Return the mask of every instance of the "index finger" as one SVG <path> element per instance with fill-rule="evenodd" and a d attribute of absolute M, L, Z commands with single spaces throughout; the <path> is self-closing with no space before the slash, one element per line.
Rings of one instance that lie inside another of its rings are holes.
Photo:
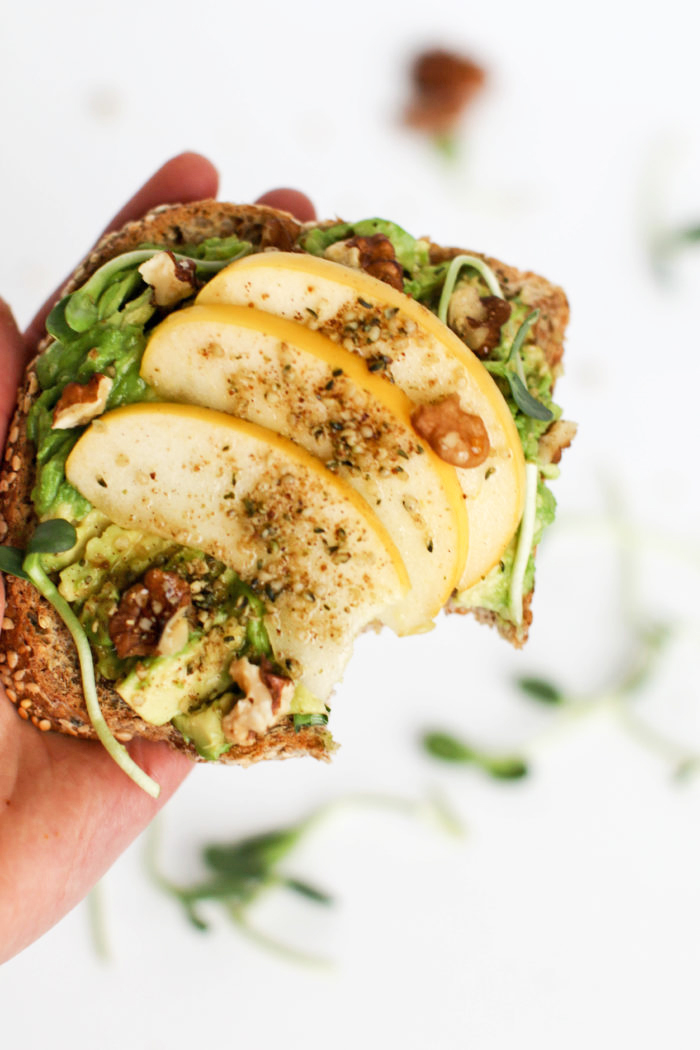
<path fill-rule="evenodd" d="M 206 158 L 196 153 L 186 152 L 171 159 L 160 168 L 112 219 L 103 232 L 102 236 L 132 220 L 140 218 L 152 208 L 162 204 L 183 203 L 214 197 L 218 188 L 218 173 L 212 163 Z M 24 338 L 27 356 L 32 352 L 43 335 L 47 316 L 58 298 L 62 284 L 49 298 L 26 329 Z"/>

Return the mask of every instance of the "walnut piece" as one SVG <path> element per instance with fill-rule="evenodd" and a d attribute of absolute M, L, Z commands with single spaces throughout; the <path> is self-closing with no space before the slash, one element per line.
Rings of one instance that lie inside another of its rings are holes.
<path fill-rule="evenodd" d="M 260 676 L 261 680 L 268 690 L 272 698 L 273 706 L 273 712 L 277 712 L 285 694 L 285 689 L 292 684 L 291 679 L 287 676 L 278 673 L 272 663 L 267 657 L 263 656 L 261 660 L 260 669 Z"/>
<path fill-rule="evenodd" d="M 484 462 L 488 456 L 490 449 L 488 433 L 480 416 L 462 411 L 457 394 L 452 394 L 438 402 L 420 406 L 412 413 L 411 421 L 418 434 L 425 439 L 440 458 L 454 466 L 464 468 L 473 468 Z"/>
<path fill-rule="evenodd" d="M 134 656 L 169 655 L 180 650 L 171 647 L 180 641 L 179 649 L 187 642 L 187 625 L 186 614 L 191 598 L 189 584 L 176 573 L 155 568 L 147 571 L 142 580 L 131 587 L 123 594 L 116 611 L 109 620 L 109 634 L 120 659 Z M 178 618 L 185 624 L 185 629 L 177 626 Z M 165 646 L 165 653 L 161 647 L 162 642 Z"/>
<path fill-rule="evenodd" d="M 79 426 L 85 425 L 104 411 L 113 383 L 112 379 L 102 373 L 96 373 L 85 383 L 70 382 L 66 385 L 54 409 L 52 425 L 52 429 L 68 429 Z"/>
<path fill-rule="evenodd" d="M 194 260 L 176 259 L 172 251 L 163 251 L 157 253 L 140 265 L 138 270 L 144 281 L 153 287 L 153 300 L 157 306 L 170 306 L 192 295 L 196 288 L 196 264 Z"/>
<path fill-rule="evenodd" d="M 355 269 L 361 269 L 361 262 L 360 249 L 355 245 L 350 246 L 349 240 L 341 240 L 335 242 L 327 247 L 324 252 L 324 257 L 330 260 Z"/>
<path fill-rule="evenodd" d="M 456 289 L 450 298 L 447 317 L 448 326 L 459 335 L 475 354 L 483 358 L 501 342 L 501 327 L 510 317 L 512 309 L 511 304 L 504 299 L 492 295 L 480 297 L 477 287 L 464 281 Z"/>
<path fill-rule="evenodd" d="M 268 216 L 263 227 L 260 242 L 260 246 L 262 250 L 269 250 L 292 251 L 294 247 L 294 240 L 288 228 L 279 218 L 272 216 Z"/>
<path fill-rule="evenodd" d="M 175 612 L 165 624 L 162 630 L 157 647 L 157 655 L 164 656 L 174 655 L 182 650 L 186 644 L 189 636 L 188 606 L 183 606 Z"/>
<path fill-rule="evenodd" d="M 255 665 L 246 658 L 242 658 L 230 664 L 229 673 L 231 678 L 245 694 L 223 718 L 223 728 L 226 739 L 242 746 L 249 744 L 264 733 L 289 712 L 294 691 L 294 686 L 291 680 L 275 673 L 269 661 L 263 660 L 262 666 Z"/>
<path fill-rule="evenodd" d="M 551 424 L 538 443 L 538 458 L 542 465 L 559 464 L 563 451 L 570 446 L 577 432 L 577 424 L 564 420 L 557 420 Z"/>
<path fill-rule="evenodd" d="M 408 125 L 421 130 L 436 134 L 451 133 L 464 110 L 481 89 L 485 81 L 485 71 L 471 59 L 445 50 L 433 49 L 418 55 L 413 64 L 411 75 L 414 96 L 405 113 L 405 120 Z"/>
<path fill-rule="evenodd" d="M 327 248 L 324 254 L 327 258 L 364 271 L 403 292 L 403 268 L 396 258 L 394 247 L 390 239 L 381 233 L 370 236 L 364 237 L 359 236 L 335 243 Z"/>

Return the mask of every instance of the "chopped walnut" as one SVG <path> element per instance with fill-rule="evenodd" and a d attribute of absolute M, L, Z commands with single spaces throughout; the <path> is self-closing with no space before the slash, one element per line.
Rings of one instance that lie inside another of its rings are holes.
<path fill-rule="evenodd" d="M 492 295 L 480 297 L 477 287 L 467 282 L 462 282 L 454 291 L 449 302 L 447 318 L 448 324 L 480 358 L 486 357 L 490 351 L 500 344 L 502 325 L 509 319 L 512 309 L 511 304 L 504 299 Z"/>
<path fill-rule="evenodd" d="M 154 255 L 139 266 L 138 270 L 144 281 L 153 287 L 153 300 L 157 306 L 170 306 L 192 295 L 196 288 L 196 264 L 194 260 L 176 259 L 172 251 L 162 251 Z"/>
<path fill-rule="evenodd" d="M 453 130 L 462 112 L 477 94 L 485 82 L 485 71 L 469 58 L 445 50 L 435 49 L 420 54 L 413 63 L 412 78 L 414 96 L 405 113 L 405 123 L 415 128 L 437 134 L 446 134 Z"/>
<path fill-rule="evenodd" d="M 356 269 L 361 269 L 361 262 L 360 249 L 356 244 L 351 246 L 349 240 L 341 240 L 335 242 L 327 247 L 324 252 L 324 257 L 330 260 L 350 267 Z"/>
<path fill-rule="evenodd" d="M 180 650 L 172 648 L 174 643 L 180 642 L 179 649 L 187 642 L 187 625 L 186 614 L 191 596 L 189 584 L 176 573 L 155 568 L 147 571 L 143 580 L 129 588 L 122 596 L 116 611 L 109 620 L 109 634 L 120 659 L 134 656 L 169 655 Z M 178 627 L 178 614 L 185 627 Z"/>
<path fill-rule="evenodd" d="M 114 381 L 104 374 L 96 373 L 84 384 L 73 382 L 67 384 L 54 410 L 53 416 L 52 429 L 67 429 L 85 425 L 104 411 Z"/>
<path fill-rule="evenodd" d="M 473 468 L 484 462 L 488 456 L 490 449 L 488 433 L 480 416 L 462 411 L 457 394 L 452 394 L 438 402 L 421 406 L 412 413 L 411 420 L 417 433 L 424 438 L 440 458 L 454 466 L 465 468 Z"/>
<path fill-rule="evenodd" d="M 294 689 L 293 681 L 276 673 L 269 661 L 264 660 L 262 666 L 255 665 L 245 657 L 230 664 L 229 673 L 232 679 L 246 695 L 237 701 L 233 708 L 223 719 L 223 728 L 226 739 L 240 745 L 250 744 L 256 736 L 260 736 L 289 712 Z"/>
<path fill-rule="evenodd" d="M 575 423 L 564 420 L 557 420 L 551 424 L 538 443 L 538 459 L 543 466 L 559 463 L 563 451 L 570 446 L 577 432 L 577 427 Z"/>
<path fill-rule="evenodd" d="M 260 666 L 260 676 L 261 680 L 272 696 L 273 710 L 276 713 L 280 706 L 282 699 L 285 694 L 285 689 L 292 684 L 290 678 L 277 672 L 273 664 L 267 657 L 263 657 Z"/>
<path fill-rule="evenodd" d="M 294 247 L 294 241 L 288 226 L 275 216 L 268 216 L 263 227 L 260 242 L 260 247 L 264 250 L 272 249 L 283 251 L 292 251 Z"/>
<path fill-rule="evenodd" d="M 189 635 L 188 606 L 183 606 L 175 612 L 165 624 L 162 630 L 157 647 L 157 655 L 164 656 L 174 655 L 182 650 L 187 643 Z"/>
<path fill-rule="evenodd" d="M 337 242 L 326 249 L 324 255 L 329 259 L 357 269 L 361 269 L 395 288 L 399 291 L 403 291 L 403 268 L 396 258 L 394 246 L 389 238 L 381 233 L 366 237 L 354 237 L 347 240 Z"/>

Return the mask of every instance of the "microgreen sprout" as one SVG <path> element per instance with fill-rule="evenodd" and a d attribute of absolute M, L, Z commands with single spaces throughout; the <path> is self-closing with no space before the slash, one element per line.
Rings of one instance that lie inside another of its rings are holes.
<path fill-rule="evenodd" d="M 520 779 L 528 774 L 527 762 L 521 757 L 516 755 L 495 755 L 487 752 L 443 731 L 432 730 L 424 733 L 422 737 L 422 748 L 432 757 L 449 763 L 471 765 L 475 766 L 495 779 L 504 780 Z"/>
<path fill-rule="evenodd" d="M 202 851 L 202 859 L 209 873 L 203 881 L 188 887 L 178 885 L 164 876 L 157 863 L 155 838 L 151 838 L 148 860 L 149 871 L 156 884 L 180 903 L 193 926 L 204 932 L 209 926 L 200 913 L 199 906 L 208 900 L 219 903 L 239 929 L 255 939 L 298 961 L 315 962 L 319 960 L 278 941 L 255 929 L 248 920 L 248 909 L 264 890 L 284 888 L 320 904 L 328 905 L 333 902 L 328 894 L 298 878 L 283 874 L 279 868 L 292 850 L 317 822 L 322 811 L 318 810 L 291 826 L 243 838 L 226 845 L 208 845 Z"/>
<path fill-rule="evenodd" d="M 523 615 L 523 601 L 524 581 L 528 563 L 531 553 L 535 531 L 538 472 L 537 463 L 525 463 L 525 504 L 518 534 L 515 558 L 511 577 L 509 593 L 509 612 L 513 623 L 517 626 L 521 626 Z"/>
<path fill-rule="evenodd" d="M 461 269 L 467 267 L 476 270 L 483 279 L 492 295 L 502 299 L 504 298 L 499 282 L 493 271 L 484 261 L 477 257 L 469 255 L 459 255 L 452 260 L 447 270 L 438 308 L 438 317 L 446 325 L 449 302 L 452 295 Z"/>
<path fill-rule="evenodd" d="M 669 277 L 669 264 L 684 250 L 700 243 L 700 224 L 692 224 L 676 229 L 657 231 L 650 238 L 650 249 L 652 268 L 658 277 L 665 279 Z"/>
<path fill-rule="evenodd" d="M 147 247 L 121 254 L 102 265 L 81 288 L 60 301 L 49 316 L 47 327 L 53 332 L 54 323 L 59 324 L 63 321 L 74 332 L 80 333 L 86 331 L 100 319 L 98 301 L 112 280 L 121 273 L 127 279 L 128 273 L 155 255 L 167 249 L 163 247 Z M 195 259 L 197 273 L 209 276 L 217 272 L 234 260 L 248 253 L 252 249 L 247 242 L 241 242 L 240 247 L 228 257 L 219 259 Z M 178 261 L 192 261 L 189 256 L 174 252 L 174 258 Z"/>
<path fill-rule="evenodd" d="M 575 719 L 608 709 L 615 713 L 628 733 L 641 744 L 672 763 L 677 779 L 686 779 L 700 769 L 700 756 L 689 755 L 684 747 L 668 740 L 639 717 L 630 703 L 652 679 L 674 634 L 668 625 L 648 622 L 639 624 L 635 632 L 635 643 L 630 658 L 619 673 L 603 686 L 588 693 L 567 692 L 544 678 L 531 676 L 517 677 L 512 684 L 527 698 L 559 709 L 562 721 L 558 725 L 560 729 L 566 719 Z"/>
<path fill-rule="evenodd" d="M 517 690 L 527 698 L 552 709 L 554 720 L 543 734 L 543 739 L 589 715 L 606 710 L 616 716 L 624 730 L 637 742 L 670 764 L 677 781 L 686 780 L 700 771 L 700 754 L 693 753 L 681 742 L 671 739 L 641 716 L 634 701 L 653 681 L 671 644 L 678 636 L 681 625 L 658 621 L 655 617 L 646 615 L 636 590 L 641 574 L 633 554 L 644 546 L 666 556 L 679 557 L 696 569 L 700 568 L 696 548 L 689 548 L 678 542 L 670 545 L 657 534 L 633 528 L 617 505 L 617 495 L 612 491 L 613 513 L 603 521 L 596 521 L 593 529 L 589 519 L 580 519 L 585 525 L 584 536 L 598 538 L 601 533 L 611 535 L 619 547 L 622 612 L 630 635 L 631 649 L 623 664 L 610 679 L 591 691 L 568 690 L 550 678 L 539 675 L 518 676 L 512 681 Z M 537 746 L 535 741 L 530 743 L 529 750 Z M 564 524 L 560 522 L 560 533 Z"/>
<path fill-rule="evenodd" d="M 199 908 L 208 901 L 220 905 L 239 930 L 265 948 L 271 949 L 293 961 L 316 965 L 328 965 L 328 961 L 295 948 L 264 932 L 250 921 L 249 914 L 252 905 L 265 892 L 276 889 L 290 891 L 315 904 L 330 906 L 334 900 L 327 892 L 285 870 L 286 861 L 302 840 L 323 821 L 345 809 L 360 805 L 374 810 L 388 809 L 426 820 L 451 834 L 462 834 L 461 826 L 442 800 L 434 799 L 416 801 L 378 795 L 367 794 L 346 796 L 322 805 L 300 820 L 285 827 L 242 838 L 228 844 L 204 846 L 201 856 L 208 873 L 202 881 L 190 886 L 180 886 L 162 874 L 158 861 L 157 827 L 150 837 L 147 856 L 148 871 L 157 885 L 182 905 L 186 916 L 197 930 L 206 931 L 209 927 Z"/>
<path fill-rule="evenodd" d="M 295 713 L 293 717 L 295 731 L 299 732 L 303 727 L 313 727 L 324 726 L 328 724 L 328 715 L 321 713 Z"/>
<path fill-rule="evenodd" d="M 72 636 L 79 660 L 84 697 L 89 718 L 98 738 L 115 762 L 136 784 L 153 797 L 158 797 L 160 786 L 136 764 L 123 746 L 115 739 L 104 718 L 98 701 L 92 652 L 84 629 L 68 603 L 62 596 L 43 568 L 41 555 L 65 552 L 73 548 L 77 540 L 75 527 L 64 519 L 56 518 L 39 523 L 23 552 L 16 548 L 0 548 L 0 569 L 32 583 L 43 597 L 51 604 L 63 621 Z"/>
<path fill-rule="evenodd" d="M 103 880 L 100 880 L 91 890 L 86 899 L 89 927 L 96 955 L 104 962 L 109 962 L 111 958 L 110 944 L 107 927 L 107 913 Z"/>
<path fill-rule="evenodd" d="M 522 348 L 530 328 L 539 318 L 539 309 L 530 312 L 520 326 L 514 338 L 506 361 L 485 361 L 484 365 L 490 373 L 506 380 L 509 386 L 512 397 L 520 411 L 528 417 L 545 422 L 551 421 L 554 417 L 552 411 L 530 393 L 528 389 L 521 354 Z"/>
<path fill-rule="evenodd" d="M 563 703 L 566 700 L 560 688 L 548 680 L 544 678 L 536 676 L 521 676 L 515 680 L 516 687 L 525 695 L 542 703 L 549 705 L 554 705 Z"/>
<path fill-rule="evenodd" d="M 0 571 L 27 581 L 28 577 L 22 566 L 26 555 L 24 550 L 10 546 L 2 546 L 0 549 Z"/>

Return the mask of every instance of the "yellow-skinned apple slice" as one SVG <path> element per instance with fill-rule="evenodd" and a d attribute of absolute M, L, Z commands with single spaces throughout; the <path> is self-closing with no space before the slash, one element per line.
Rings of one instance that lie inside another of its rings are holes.
<path fill-rule="evenodd" d="M 356 635 L 408 590 L 409 581 L 403 562 L 387 531 L 356 492 L 298 445 L 262 428 L 219 412 L 188 405 L 136 404 L 114 410 L 95 420 L 76 443 L 66 463 L 66 477 L 93 505 L 120 526 L 158 535 L 216 556 L 267 597 L 265 622 L 275 654 L 318 697 L 325 700 L 341 677 Z"/>
<path fill-rule="evenodd" d="M 425 628 L 439 612 L 461 579 L 467 555 L 467 520 L 464 497 L 454 468 L 442 461 L 416 433 L 411 424 L 412 403 L 398 388 L 369 373 L 363 361 L 324 336 L 294 322 L 239 305 L 193 306 L 170 315 L 151 335 L 141 364 L 141 375 L 164 401 L 197 404 L 244 418 L 290 438 L 322 460 L 363 497 L 392 536 L 411 578 L 411 590 L 397 605 L 387 610 L 381 619 L 401 635 Z"/>
<path fill-rule="evenodd" d="M 258 309 L 302 323 L 325 334 L 366 359 L 369 368 L 391 379 L 417 404 L 437 403 L 457 393 L 461 410 L 481 417 L 488 434 L 491 451 L 479 466 L 456 469 L 466 499 L 469 522 L 469 551 L 459 590 L 472 586 L 494 566 L 518 527 L 524 505 L 525 473 L 522 446 L 510 412 L 493 379 L 463 342 L 429 310 L 409 297 L 364 272 L 303 253 L 271 251 L 249 256 L 230 264 L 204 286 L 197 299 L 198 304 L 230 303 Z"/>

